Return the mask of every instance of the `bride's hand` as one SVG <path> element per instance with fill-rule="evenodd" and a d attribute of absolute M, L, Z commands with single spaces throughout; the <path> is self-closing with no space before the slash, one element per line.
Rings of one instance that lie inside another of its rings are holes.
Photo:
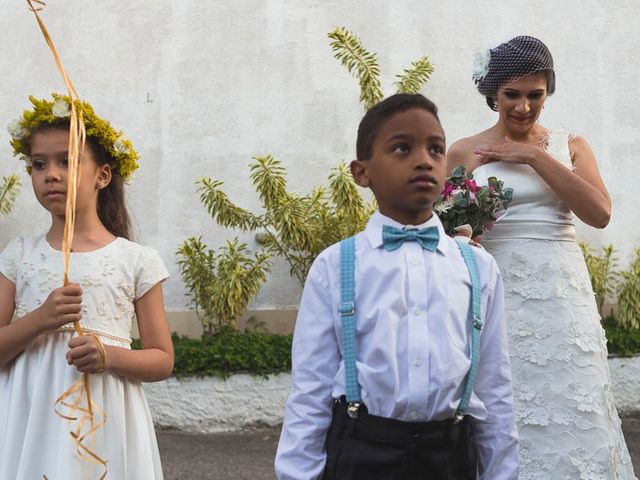
<path fill-rule="evenodd" d="M 543 151 L 542 147 L 533 145 L 514 142 L 507 136 L 504 144 L 493 144 L 478 148 L 473 152 L 480 157 L 481 164 L 483 164 L 500 161 L 504 162 L 520 164 L 529 164 Z"/>
<path fill-rule="evenodd" d="M 455 228 L 457 234 L 454 234 L 454 238 L 460 238 L 466 240 L 470 245 L 475 246 L 481 248 L 485 248 L 480 244 L 482 236 L 480 235 L 473 237 L 472 236 L 473 231 L 471 226 L 468 224 L 466 224 Z"/>

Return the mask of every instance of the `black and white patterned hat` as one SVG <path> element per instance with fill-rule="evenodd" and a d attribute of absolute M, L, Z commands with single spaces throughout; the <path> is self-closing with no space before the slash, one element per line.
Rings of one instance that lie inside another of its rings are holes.
<path fill-rule="evenodd" d="M 485 52 L 476 54 L 474 61 L 473 78 L 480 93 L 486 97 L 495 98 L 500 88 L 525 76 L 538 72 L 544 71 L 549 72 L 552 80 L 549 86 L 548 93 L 552 93 L 555 88 L 555 78 L 553 58 L 549 50 L 543 42 L 531 36 L 518 36 Z"/>

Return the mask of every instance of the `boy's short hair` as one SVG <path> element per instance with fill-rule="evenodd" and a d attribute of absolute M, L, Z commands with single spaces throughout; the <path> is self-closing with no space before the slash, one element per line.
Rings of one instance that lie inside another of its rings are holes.
<path fill-rule="evenodd" d="M 435 104 L 421 94 L 395 94 L 378 103 L 368 110 L 362 119 L 359 125 L 356 146 L 356 155 L 358 160 L 367 160 L 371 158 L 372 154 L 374 140 L 383 124 L 396 114 L 415 108 L 423 109 L 433 114 L 440 124 L 438 110 Z"/>

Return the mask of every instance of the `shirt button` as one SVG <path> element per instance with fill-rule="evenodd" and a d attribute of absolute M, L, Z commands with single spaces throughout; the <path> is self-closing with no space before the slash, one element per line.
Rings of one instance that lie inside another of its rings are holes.
<path fill-rule="evenodd" d="M 421 262 L 420 261 L 418 258 L 412 258 L 410 262 L 411 265 L 414 266 L 419 266 Z"/>
<path fill-rule="evenodd" d="M 416 421 L 418 418 L 418 413 L 414 411 L 412 412 L 411 412 L 409 416 L 412 421 Z"/>
<path fill-rule="evenodd" d="M 418 358 L 416 358 L 414 362 L 415 367 L 420 367 L 422 364 L 422 360 Z"/>
<path fill-rule="evenodd" d="M 421 308 L 417 307 L 414 307 L 412 310 L 413 315 L 417 316 L 421 315 L 422 311 Z"/>

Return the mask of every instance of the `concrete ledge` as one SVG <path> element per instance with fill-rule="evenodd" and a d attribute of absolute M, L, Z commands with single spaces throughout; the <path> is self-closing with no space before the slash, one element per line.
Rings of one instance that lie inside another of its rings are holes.
<path fill-rule="evenodd" d="M 297 312 L 297 308 L 283 308 L 276 309 L 248 310 L 245 314 L 238 322 L 238 329 L 243 330 L 249 322 L 249 326 L 256 325 L 272 333 L 285 335 L 292 334 L 294 329 Z M 173 332 L 193 338 L 201 338 L 203 329 L 199 319 L 194 311 L 176 311 L 174 312 L 167 312 L 167 316 L 170 329 Z M 139 335 L 136 322 L 133 322 L 132 337 L 139 338 Z"/>
<path fill-rule="evenodd" d="M 619 357 L 610 357 L 608 362 L 611 376 L 612 390 L 619 413 L 626 415 L 637 414 L 640 410 L 640 355 L 625 358 Z"/>
<path fill-rule="evenodd" d="M 290 374 L 279 374 L 265 378 L 244 374 L 233 376 L 226 380 L 211 377 L 201 378 L 187 378 L 180 380 L 173 378 L 157 383 L 143 385 L 156 426 L 162 428 L 172 428 L 187 432 L 200 433 L 210 433 L 241 430 L 247 427 L 259 425 L 275 426 L 281 423 L 285 404 L 290 391 Z M 637 414 L 640 410 L 640 356 L 629 358 L 609 358 L 609 364 L 612 380 L 612 390 L 620 413 L 624 415 Z"/>

